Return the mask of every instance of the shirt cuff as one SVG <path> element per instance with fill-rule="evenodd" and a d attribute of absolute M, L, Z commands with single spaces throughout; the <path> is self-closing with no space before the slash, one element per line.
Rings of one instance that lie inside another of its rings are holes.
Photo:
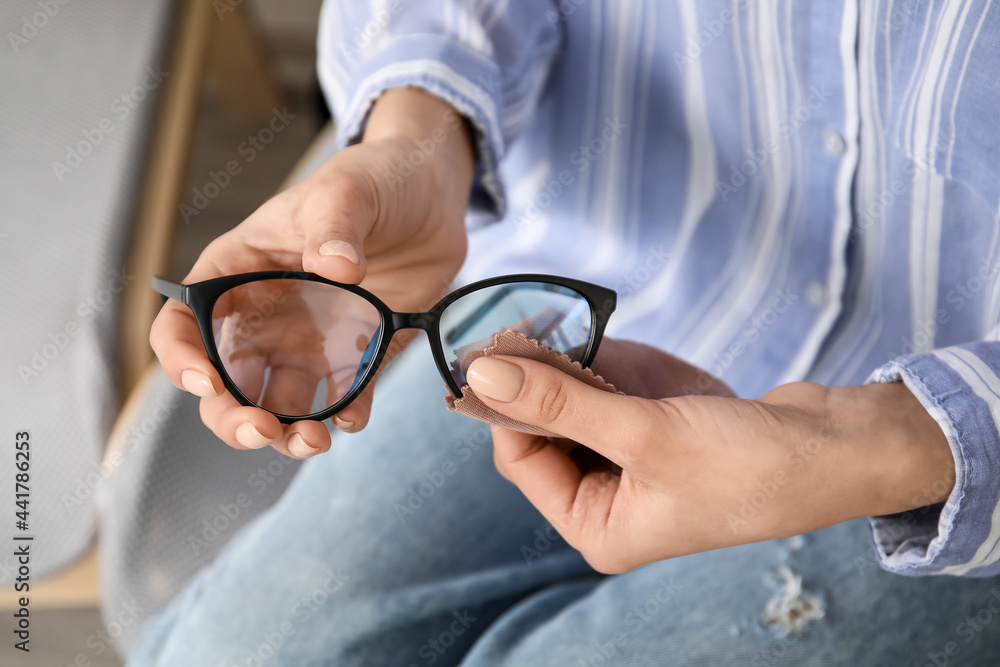
<path fill-rule="evenodd" d="M 903 356 L 876 370 L 865 383 L 903 381 L 940 426 L 947 437 L 955 462 L 955 484 L 947 501 L 897 514 L 869 518 L 876 555 L 883 568 L 902 575 L 919 576 L 934 574 L 981 576 L 992 574 L 1000 554 L 993 525 L 1000 492 L 996 480 L 1000 443 L 991 408 L 997 406 L 995 371 L 974 351 L 977 345 L 946 348 L 929 353 Z M 927 499 L 939 494 L 945 489 L 927 489 Z M 946 488 L 947 479 L 940 482 Z"/>
<path fill-rule="evenodd" d="M 354 74 L 353 93 L 345 110 L 337 120 L 337 143 L 340 148 L 360 142 L 369 113 L 376 99 L 386 90 L 403 87 L 414 87 L 423 89 L 447 102 L 469 121 L 476 135 L 477 165 L 469 206 L 486 211 L 498 219 L 502 217 L 506 208 L 505 194 L 498 172 L 498 163 L 504 152 L 501 115 L 503 106 L 499 67 L 491 60 L 446 37 L 435 35 L 411 35 L 396 37 L 382 50 L 358 65 Z M 321 66 L 320 77 L 325 76 Z"/>

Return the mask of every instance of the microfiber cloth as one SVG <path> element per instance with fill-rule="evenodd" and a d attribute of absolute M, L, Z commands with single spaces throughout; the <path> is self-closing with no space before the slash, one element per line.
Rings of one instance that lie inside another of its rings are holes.
<path fill-rule="evenodd" d="M 614 386 L 588 368 L 582 367 L 580 363 L 572 360 L 568 356 L 538 342 L 521 331 L 508 328 L 483 341 L 460 348 L 456 351 L 458 358 L 455 363 L 460 363 L 463 375 L 474 360 L 485 356 L 506 355 L 528 358 L 548 364 L 591 386 L 608 392 L 619 393 Z M 554 437 L 560 436 L 547 430 L 515 420 L 490 408 L 479 399 L 469 385 L 465 384 L 461 388 L 463 397 L 457 399 L 449 393 L 445 398 L 448 409 L 482 421 L 530 434 Z"/>

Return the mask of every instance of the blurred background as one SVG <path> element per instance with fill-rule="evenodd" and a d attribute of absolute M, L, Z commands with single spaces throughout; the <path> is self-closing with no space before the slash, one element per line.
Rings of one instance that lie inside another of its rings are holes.
<path fill-rule="evenodd" d="M 0 48 L 0 80 L 5 90 L 0 109 L 0 258 L 4 264 L 2 291 L 8 321 L 20 323 L 4 333 L 6 347 L 0 354 L 3 441 L 29 431 L 32 449 L 29 534 L 34 535 L 30 594 L 14 593 L 13 520 L 0 525 L 1 636 L 0 665 L 121 665 L 116 649 L 133 641 L 139 625 L 223 545 L 236 526 L 252 517 L 249 511 L 204 549 L 173 536 L 168 547 L 136 536 L 145 556 L 128 544 L 138 527 L 162 525 L 148 519 L 152 511 L 189 502 L 186 510 L 165 512 L 175 524 L 199 525 L 198 508 L 213 503 L 175 480 L 193 474 L 175 467 L 151 475 L 170 484 L 150 484 L 151 451 L 177 434 L 156 439 L 151 428 L 164 426 L 157 414 L 187 415 L 195 408 L 165 387 L 146 342 L 149 324 L 161 302 L 148 286 L 151 274 L 181 280 L 207 243 L 238 223 L 282 187 L 299 163 L 299 178 L 323 159 L 323 150 L 309 147 L 329 135 L 329 118 L 316 78 L 315 36 L 321 0 L 108 0 L 97 3 L 63 0 L 4 0 L 0 14 L 5 39 Z M 30 654 L 14 649 L 10 620 L 24 594 L 30 598 Z M 16 470 L 5 446 L 0 468 L 5 491 Z M 185 441 L 199 448 L 211 434 L 190 430 Z M 263 498 L 276 497 L 292 477 L 289 472 Z M 199 475 L 228 464 L 221 460 L 200 463 Z M 161 564 L 149 565 L 148 551 L 163 554 Z M 151 499 L 148 489 L 167 489 Z"/>

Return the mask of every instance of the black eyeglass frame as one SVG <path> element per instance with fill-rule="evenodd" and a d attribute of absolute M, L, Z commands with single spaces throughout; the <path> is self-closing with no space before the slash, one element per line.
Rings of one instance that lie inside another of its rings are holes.
<path fill-rule="evenodd" d="M 157 277 L 152 277 L 152 287 L 165 298 L 172 298 L 189 307 L 194 315 L 208 357 L 218 372 L 227 390 L 243 405 L 263 409 L 275 415 L 281 423 L 288 424 L 303 420 L 322 421 L 335 415 L 361 394 L 375 375 L 383 360 L 395 333 L 405 329 L 419 329 L 426 332 L 434 360 L 445 383 L 456 398 L 462 398 L 461 389 L 453 378 L 441 343 L 440 318 L 445 309 L 457 300 L 482 289 L 506 284 L 525 283 L 544 283 L 572 289 L 589 302 L 591 313 L 590 339 L 580 364 L 585 368 L 591 364 L 601 341 L 608 321 L 617 304 L 617 293 L 613 290 L 577 279 L 541 274 L 512 274 L 474 282 L 446 295 L 429 311 L 421 313 L 403 313 L 393 311 L 375 295 L 358 286 L 331 281 L 313 273 L 293 271 L 262 271 L 225 276 L 188 285 L 176 283 Z M 351 391 L 334 404 L 318 412 L 302 416 L 286 415 L 267 410 L 246 397 L 230 378 L 218 352 L 212 325 L 214 306 L 220 296 L 233 288 L 249 283 L 274 279 L 283 280 L 294 279 L 321 283 L 337 287 L 360 296 L 376 308 L 380 316 L 377 348 L 363 377 Z"/>

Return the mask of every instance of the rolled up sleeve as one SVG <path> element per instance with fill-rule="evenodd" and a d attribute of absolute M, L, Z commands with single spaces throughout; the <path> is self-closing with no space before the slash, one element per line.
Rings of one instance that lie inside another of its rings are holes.
<path fill-rule="evenodd" d="M 955 482 L 950 495 L 945 502 L 894 515 L 870 518 L 875 549 L 882 566 L 889 571 L 912 576 L 943 574 L 966 576 L 989 576 L 1000 573 L 1000 393 L 1000 342 L 977 342 L 901 357 L 876 370 L 867 382 L 904 382 L 939 425 L 947 437 L 955 462 Z M 928 488 L 928 499 L 934 494 Z"/>
<path fill-rule="evenodd" d="M 318 71 L 321 83 L 337 123 L 338 145 L 344 147 L 360 141 L 372 104 L 386 89 L 417 86 L 441 98 L 468 120 L 476 135 L 477 171 L 470 205 L 501 218 L 506 208 L 505 189 L 497 169 L 507 144 L 517 136 L 521 122 L 537 104 L 561 39 L 560 21 L 552 19 L 553 4 L 545 0 L 493 0 L 485 3 L 460 0 L 385 0 L 372 3 L 326 0 L 320 19 Z"/>

